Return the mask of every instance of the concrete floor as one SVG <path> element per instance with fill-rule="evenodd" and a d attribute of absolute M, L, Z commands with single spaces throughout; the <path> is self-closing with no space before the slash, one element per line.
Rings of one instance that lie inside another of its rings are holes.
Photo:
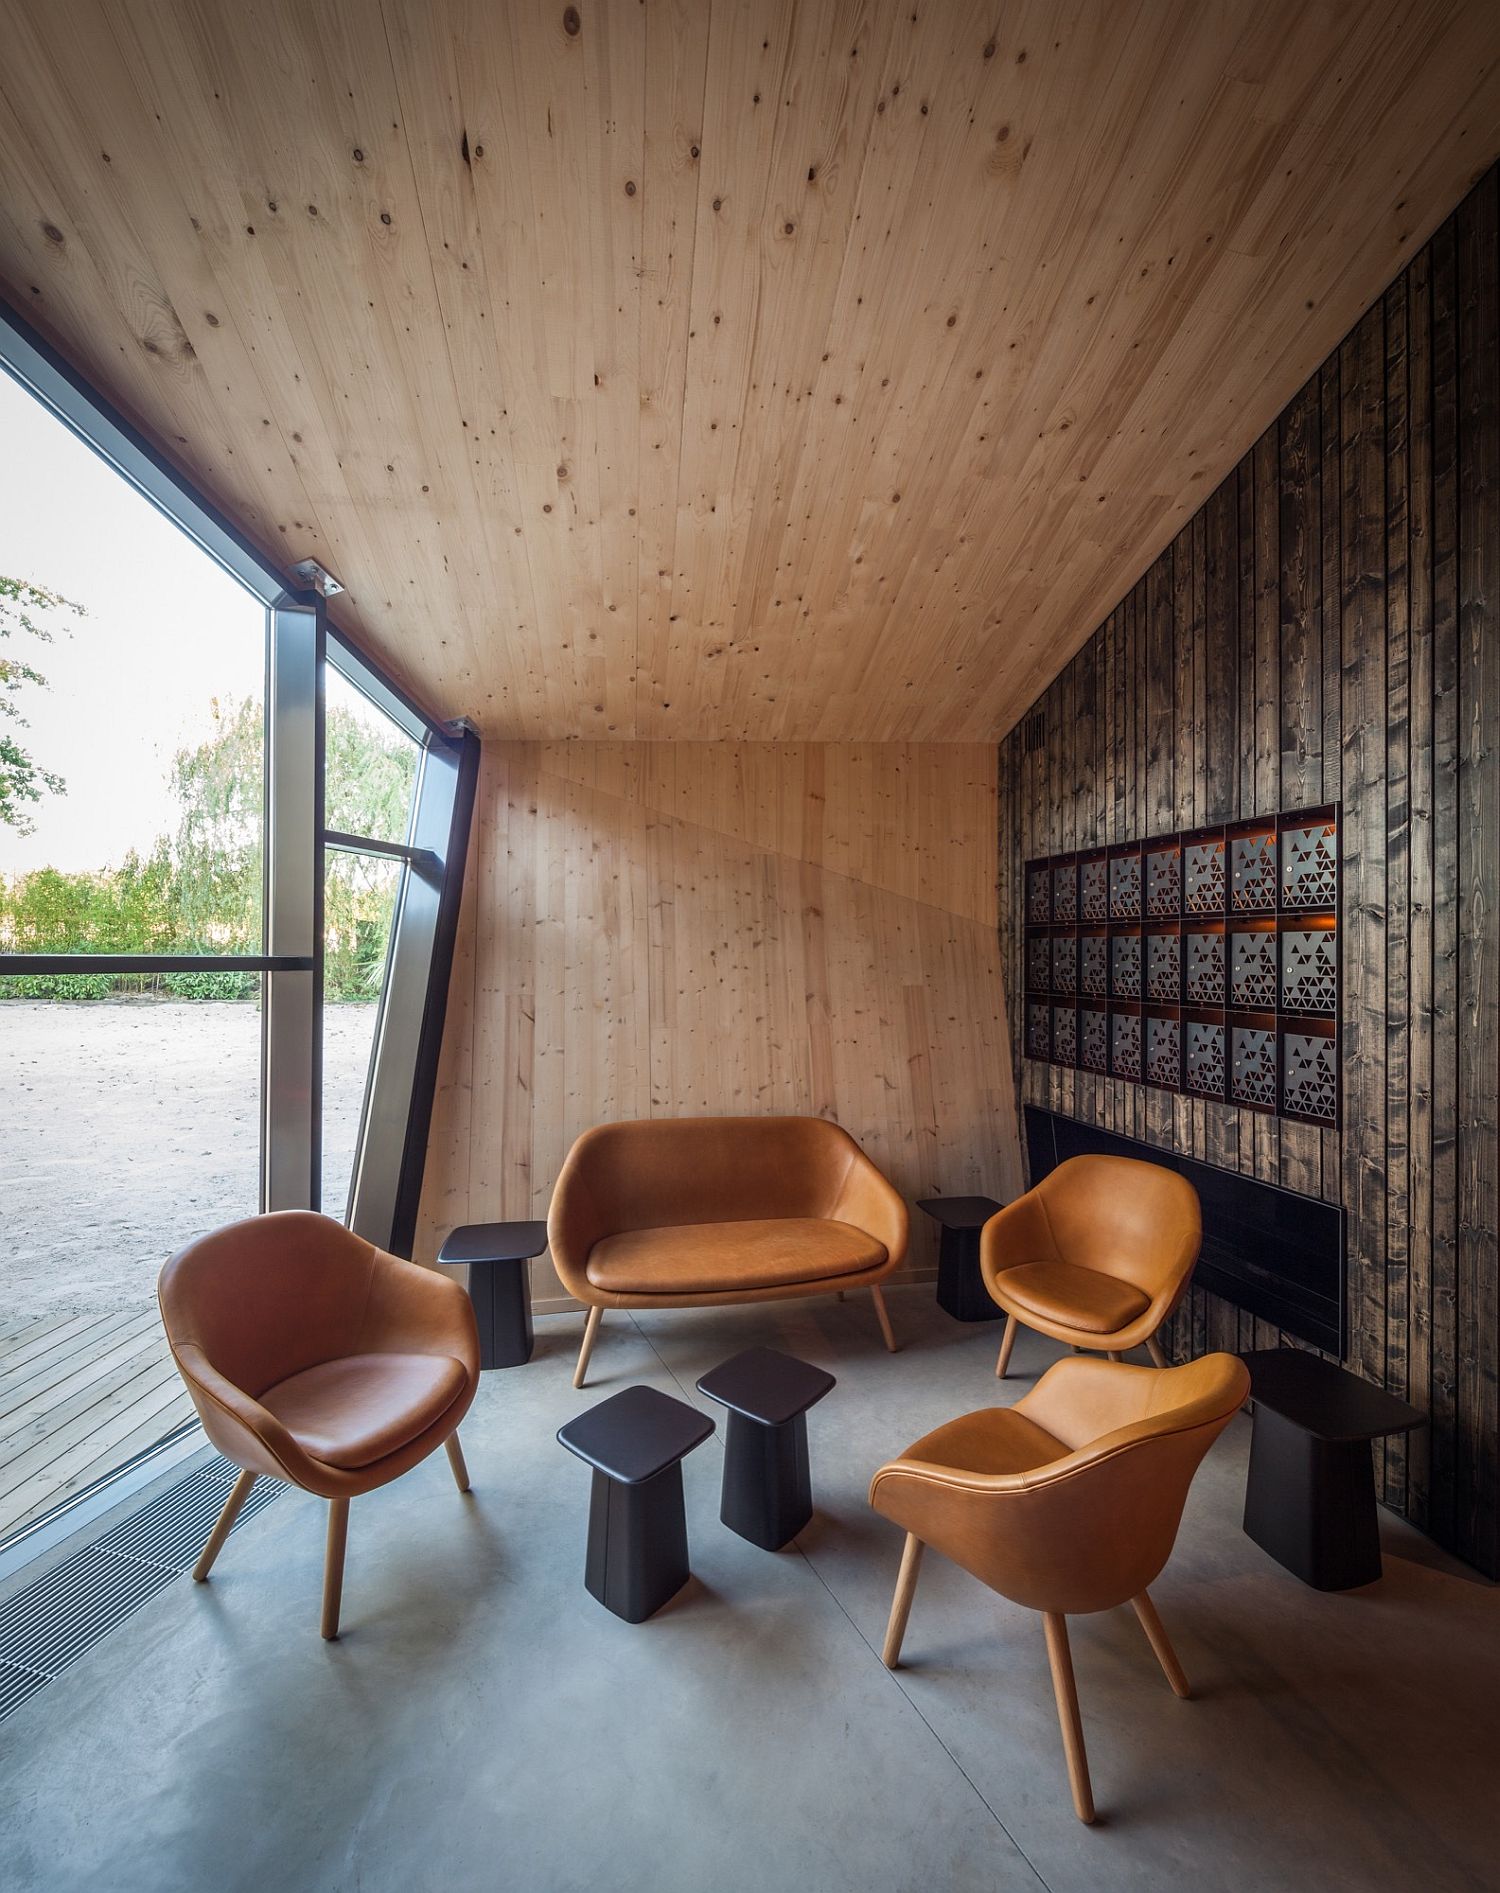
<path fill-rule="evenodd" d="M 145 1889 L 650 1889 L 861 1889 L 1449 1889 L 1495 1887 L 1500 1844 L 1495 1772 L 1500 1673 L 1500 1594 L 1383 1513 L 1386 1577 L 1362 1592 L 1322 1597 L 1294 1581 L 1246 1539 L 1238 1526 L 1250 1424 L 1235 1421 L 1198 1475 L 1175 1557 L 1153 1591 L 1198 1699 L 1172 1697 L 1129 1610 L 1073 1622 L 1073 1645 L 1100 1820 L 1087 1830 L 1072 1817 L 1039 1621 L 929 1554 L 897 1674 L 878 1661 L 901 1537 L 864 1503 L 872 1468 L 937 1422 L 994 1400 L 995 1327 L 956 1327 L 915 1287 L 889 1296 L 903 1352 L 885 1356 L 867 1300 L 606 1318 L 589 1390 L 570 1388 L 579 1317 L 543 1319 L 531 1367 L 487 1375 L 463 1434 L 476 1491 L 459 1498 L 442 1455 L 352 1509 L 342 1641 L 325 1646 L 316 1633 L 324 1508 L 290 1493 L 235 1535 L 208 1587 L 176 1582 L 0 1726 L 0 1877 L 7 1887 Z M 694 1581 L 664 1613 L 633 1629 L 599 1608 L 580 1584 L 590 1475 L 552 1437 L 563 1420 L 634 1380 L 689 1398 L 698 1373 L 751 1343 L 777 1344 L 830 1367 L 840 1385 L 809 1417 L 817 1515 L 794 1549 L 767 1556 L 717 1523 L 718 1437 L 685 1462 Z M 1028 1378 L 1057 1351 L 1025 1335 L 1015 1365 Z"/>

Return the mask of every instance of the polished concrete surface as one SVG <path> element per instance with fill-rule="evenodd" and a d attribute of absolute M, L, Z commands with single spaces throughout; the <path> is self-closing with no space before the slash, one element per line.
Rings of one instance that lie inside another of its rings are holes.
<path fill-rule="evenodd" d="M 1198 1475 L 1175 1556 L 1153 1591 L 1198 1697 L 1174 1699 L 1128 1609 L 1073 1622 L 1073 1648 L 1100 1821 L 1087 1830 L 1072 1817 L 1039 1621 L 929 1553 L 897 1674 L 878 1657 L 902 1539 L 864 1503 L 872 1468 L 938 1422 L 995 1400 L 995 1326 L 960 1328 L 934 1307 L 929 1286 L 889 1295 L 902 1353 L 883 1352 L 867 1298 L 606 1319 L 587 1391 L 569 1385 L 581 1318 L 541 1319 L 533 1364 L 487 1375 L 463 1434 L 475 1492 L 459 1498 L 442 1455 L 352 1508 L 342 1640 L 326 1646 L 316 1633 L 325 1508 L 291 1493 L 235 1534 L 207 1587 L 176 1582 L 0 1726 L 0 1880 L 7 1888 L 212 1889 L 642 1889 L 861 1889 L 1451 1889 L 1495 1887 L 1500 1843 L 1495 1776 L 1500 1675 L 1500 1594 L 1384 1513 L 1385 1579 L 1359 1592 L 1323 1597 L 1286 1575 L 1240 1531 L 1249 1421 L 1236 1419 Z M 632 1628 L 603 1611 L 581 1586 L 590 1474 L 554 1441 L 556 1426 L 619 1387 L 641 1381 L 696 1402 L 695 1378 L 741 1346 L 776 1344 L 830 1368 L 840 1384 L 808 1417 L 817 1515 L 792 1549 L 763 1554 L 718 1524 L 719 1436 L 684 1462 L 694 1580 L 656 1619 Z M 1027 1334 L 999 1398 L 1014 1400 L 1057 1349 Z"/>

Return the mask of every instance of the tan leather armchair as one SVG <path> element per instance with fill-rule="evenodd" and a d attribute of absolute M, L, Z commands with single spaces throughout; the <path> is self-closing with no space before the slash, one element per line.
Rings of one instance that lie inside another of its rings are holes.
<path fill-rule="evenodd" d="M 1249 1393 L 1249 1372 L 1235 1356 L 1214 1354 L 1165 1370 L 1070 1357 L 1054 1364 L 1016 1406 L 973 1412 L 929 1433 L 876 1473 L 869 1492 L 872 1507 L 908 1531 L 882 1658 L 891 1668 L 899 1658 L 923 1549 L 931 1545 L 1002 1595 L 1042 1614 L 1075 1811 L 1090 1823 L 1094 1810 L 1066 1625 L 1066 1615 L 1098 1612 L 1130 1601 L 1176 1695 L 1186 1698 L 1190 1689 L 1147 1592 L 1173 1547 L 1189 1485 L 1204 1454 Z"/>
<path fill-rule="evenodd" d="M 1186 1178 L 1158 1164 L 1108 1155 L 1085 1155 L 1066 1160 L 1027 1193 L 989 1219 L 981 1232 L 979 1264 L 990 1296 L 1008 1314 L 995 1372 L 1005 1378 L 1019 1324 L 1084 1350 L 1106 1352 L 1113 1358 L 1143 1343 L 1159 1368 L 1168 1365 L 1156 1333 L 1186 1292 L 1202 1241 L 1198 1195 Z"/>
<path fill-rule="evenodd" d="M 159 1304 L 171 1350 L 211 1442 L 242 1472 L 193 1573 L 204 1582 L 256 1478 L 265 1473 L 330 1500 L 321 1630 L 325 1639 L 337 1637 L 349 1500 L 392 1481 L 444 1444 L 460 1492 L 470 1487 L 456 1429 L 469 1408 L 478 1382 L 478 1338 L 469 1298 L 453 1280 L 380 1251 L 326 1216 L 289 1210 L 229 1225 L 185 1247 L 164 1266 L 158 1282 Z"/>
<path fill-rule="evenodd" d="M 590 1309 L 574 1381 L 581 1388 L 604 1309 L 682 1307 L 783 1299 L 869 1287 L 887 1349 L 896 1345 L 879 1285 L 904 1256 L 908 1230 L 906 1203 L 849 1135 L 835 1123 L 808 1116 L 639 1120 L 605 1125 L 583 1133 L 567 1156 L 553 1192 L 548 1222 L 551 1256 L 566 1290 Z"/>

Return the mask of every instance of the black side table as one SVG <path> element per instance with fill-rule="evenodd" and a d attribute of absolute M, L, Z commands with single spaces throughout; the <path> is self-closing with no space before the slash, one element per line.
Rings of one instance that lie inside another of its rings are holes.
<path fill-rule="evenodd" d="M 729 1409 L 721 1502 L 721 1522 L 752 1543 L 768 1551 L 782 1548 L 806 1525 L 812 1514 L 806 1411 L 837 1384 L 832 1374 L 777 1350 L 759 1347 L 741 1352 L 698 1379 L 697 1390 Z"/>
<path fill-rule="evenodd" d="M 1004 1318 L 1004 1311 L 991 1299 L 984 1284 L 979 1265 L 979 1234 L 985 1222 L 1004 1206 L 985 1196 L 934 1197 L 919 1201 L 917 1207 L 941 1224 L 938 1280 L 935 1300 L 955 1320 L 977 1322 Z"/>
<path fill-rule="evenodd" d="M 557 1440 L 594 1469 L 584 1581 L 588 1591 L 608 1609 L 630 1623 L 642 1622 L 672 1598 L 690 1576 L 680 1460 L 714 1433 L 714 1421 L 686 1403 L 639 1384 L 622 1390 L 558 1429 Z"/>
<path fill-rule="evenodd" d="M 1424 1415 L 1404 1401 L 1318 1357 L 1292 1348 L 1249 1351 L 1241 1356 L 1250 1371 L 1255 1409 L 1244 1519 L 1244 1531 L 1283 1566 L 1314 1588 L 1330 1592 L 1374 1582 L 1382 1573 L 1370 1442 L 1377 1437 L 1410 1430 L 1426 1422 Z"/>
<path fill-rule="evenodd" d="M 535 1342 L 526 1261 L 546 1250 L 548 1226 L 542 1220 L 462 1226 L 452 1231 L 436 1258 L 442 1264 L 468 1264 L 468 1289 L 480 1334 L 480 1369 L 511 1367 L 529 1362 Z"/>

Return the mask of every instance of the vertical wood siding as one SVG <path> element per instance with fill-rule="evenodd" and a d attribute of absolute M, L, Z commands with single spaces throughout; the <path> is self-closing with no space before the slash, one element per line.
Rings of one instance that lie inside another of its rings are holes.
<path fill-rule="evenodd" d="M 1407 1397 L 1431 1416 L 1429 1427 L 1377 1454 L 1383 1498 L 1490 1575 L 1500 1575 L 1500 1305 L 1496 1289 L 1500 1182 L 1500 181 L 1492 170 L 1214 493 L 1001 746 L 1001 927 L 1019 1097 L 1346 1206 L 1349 1232 L 1349 1368 Z M 1331 1132 L 1021 1059 L 1021 862 L 1028 857 L 1335 799 L 1342 800 L 1342 1130 Z M 1176 1354 L 1275 1343 L 1276 1331 L 1196 1288 L 1174 1323 Z"/>

